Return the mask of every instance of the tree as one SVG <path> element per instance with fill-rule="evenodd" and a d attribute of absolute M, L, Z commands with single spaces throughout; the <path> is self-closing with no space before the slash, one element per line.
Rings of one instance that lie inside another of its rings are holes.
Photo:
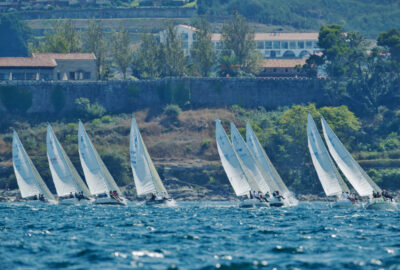
<path fill-rule="evenodd" d="M 85 34 L 84 39 L 85 50 L 88 52 L 95 53 L 96 59 L 97 79 L 104 80 L 106 76 L 106 72 L 107 70 L 106 65 L 107 43 L 105 38 L 105 34 L 104 29 L 102 22 L 97 20 L 91 21 L 87 30 Z"/>
<path fill-rule="evenodd" d="M 0 14 L 0 57 L 9 57 L 28 56 L 29 52 L 27 42 L 31 34 L 30 30 L 26 25 L 26 24 L 20 21 L 13 15 Z"/>
<path fill-rule="evenodd" d="M 161 58 L 163 62 L 162 70 L 163 70 L 162 74 L 165 76 L 169 76 L 178 77 L 183 75 L 185 71 L 185 66 L 186 58 L 182 46 L 182 41 L 177 32 L 173 24 L 169 23 L 164 31 L 164 40 L 161 46 L 161 54 L 160 58 Z"/>
<path fill-rule="evenodd" d="M 36 51 L 43 52 L 64 53 L 68 53 L 79 52 L 82 50 L 80 42 L 80 34 L 75 28 L 73 24 L 71 19 L 67 19 L 69 20 L 63 21 L 59 20 L 53 28 L 52 31 L 46 34 L 44 41 L 40 42 L 38 47 L 33 49 Z"/>
<path fill-rule="evenodd" d="M 222 55 L 229 55 L 233 52 L 242 70 L 252 73 L 257 72 L 261 65 L 261 59 L 255 50 L 256 46 L 254 39 L 254 30 L 247 22 L 245 18 L 241 16 L 238 12 L 235 12 L 232 21 L 228 24 L 224 24 L 222 28 L 222 39 L 223 47 L 224 51 Z"/>
<path fill-rule="evenodd" d="M 380 33 L 377 40 L 379 46 L 383 46 L 389 50 L 391 57 L 397 63 L 395 64 L 400 65 L 400 29 L 396 29 L 392 28 L 387 32 Z"/>
<path fill-rule="evenodd" d="M 120 28 L 118 32 L 113 32 L 112 37 L 112 50 L 113 58 L 115 62 L 121 70 L 123 74 L 123 78 L 126 79 L 126 75 L 127 69 L 131 63 L 133 58 L 133 51 L 131 47 L 130 40 L 129 31 L 123 27 L 121 25 Z"/>
<path fill-rule="evenodd" d="M 134 53 L 133 60 L 131 67 L 134 76 L 142 79 L 151 78 L 158 78 L 161 73 L 161 58 L 160 60 L 161 54 L 161 50 L 160 45 L 152 34 L 144 33 L 146 34 L 142 34 L 142 41 L 138 50 Z"/>
<path fill-rule="evenodd" d="M 216 61 L 215 49 L 213 44 L 211 40 L 211 36 L 212 34 L 210 25 L 206 19 L 202 18 L 194 22 L 197 29 L 196 34 L 196 38 L 194 42 L 193 42 L 191 54 L 194 63 L 204 77 L 208 77 L 211 70 L 214 65 L 215 65 Z"/>

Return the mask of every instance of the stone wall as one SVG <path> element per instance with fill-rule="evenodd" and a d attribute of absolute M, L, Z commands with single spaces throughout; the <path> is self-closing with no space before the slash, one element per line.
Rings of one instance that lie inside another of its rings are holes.
<path fill-rule="evenodd" d="M 142 8 L 104 8 L 98 9 L 94 8 L 90 9 L 70 9 L 31 11 L 23 11 L 14 13 L 22 20 L 49 19 L 61 19 L 65 18 L 74 19 L 90 19 L 97 18 L 95 19 L 125 18 L 189 18 L 195 16 L 196 12 L 196 8 L 167 8 L 169 7 L 162 8 L 144 7 Z"/>
<path fill-rule="evenodd" d="M 7 85 L 13 85 L 20 89 L 25 89 L 32 92 L 32 106 L 28 109 L 28 113 L 48 113 L 54 111 L 51 96 L 54 89 L 62 89 L 65 99 L 65 104 L 61 111 L 65 113 L 73 110 L 75 99 L 82 97 L 89 98 L 91 102 L 97 102 L 106 108 L 107 112 L 129 112 L 144 108 L 160 108 L 170 103 L 177 103 L 181 105 L 190 104 L 193 108 L 204 107 L 224 107 L 236 104 L 248 108 L 254 108 L 261 106 L 272 109 L 282 106 L 312 102 L 321 105 L 327 105 L 324 96 L 322 89 L 323 80 L 293 79 L 230 78 L 170 78 L 170 79 L 139 81 L 82 82 L 44 82 L 32 81 L 8 82 Z"/>

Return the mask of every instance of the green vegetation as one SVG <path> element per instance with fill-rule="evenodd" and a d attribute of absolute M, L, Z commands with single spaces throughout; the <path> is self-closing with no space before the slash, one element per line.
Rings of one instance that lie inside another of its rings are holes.
<path fill-rule="evenodd" d="M 113 32 L 111 46 L 113 58 L 115 62 L 122 72 L 124 80 L 127 78 L 127 69 L 130 65 L 132 61 L 133 57 L 133 53 L 132 49 L 130 45 L 130 40 L 129 31 L 121 26 L 118 32 Z"/>
<path fill-rule="evenodd" d="M 180 107 L 177 105 L 169 104 L 171 105 L 167 105 L 164 109 L 164 114 L 170 118 L 173 119 L 177 119 L 181 111 Z"/>
<path fill-rule="evenodd" d="M 339 24 L 344 25 L 346 31 L 359 31 L 365 35 L 375 38 L 380 32 L 393 27 L 400 28 L 400 2 L 391 0 L 375 1 L 377 0 L 332 0 L 328 1 L 322 0 L 289 0 L 285 1 L 275 0 L 250 0 L 246 1 L 238 0 L 198 0 L 197 6 L 199 15 L 218 16 L 223 16 L 230 15 L 235 9 L 250 21 L 262 23 L 268 25 L 272 25 L 291 26 L 299 30 L 310 30 L 317 31 L 323 24 Z"/>
<path fill-rule="evenodd" d="M 25 23 L 21 22 L 13 15 L 0 14 L 0 57 L 7 57 L 28 56 L 28 40 L 30 37 L 30 30 Z"/>
<path fill-rule="evenodd" d="M 104 115 L 106 111 L 100 104 L 96 103 L 92 104 L 88 98 L 79 98 L 75 100 L 75 108 L 76 114 L 78 117 L 82 117 L 84 119 L 89 119 L 103 116 Z"/>

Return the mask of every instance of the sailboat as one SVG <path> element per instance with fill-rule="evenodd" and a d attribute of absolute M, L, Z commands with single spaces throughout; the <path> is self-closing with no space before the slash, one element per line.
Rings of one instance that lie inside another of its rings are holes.
<path fill-rule="evenodd" d="M 98 154 L 87 134 L 81 121 L 79 121 L 78 134 L 78 146 L 80 159 L 83 170 L 90 192 L 95 198 L 94 204 L 99 204 L 126 205 L 127 200 L 123 197 L 119 188 Z"/>
<path fill-rule="evenodd" d="M 267 155 L 258 139 L 253 130 L 249 121 L 247 121 L 246 128 L 246 142 L 251 152 L 255 158 L 260 164 L 264 170 L 268 175 L 267 179 L 271 182 L 271 186 L 275 187 L 274 192 L 279 191 L 279 193 L 283 195 L 283 201 L 286 206 L 293 206 L 298 204 L 298 200 L 295 197 L 292 192 L 290 192 L 286 185 L 283 181 L 279 174 Z"/>
<path fill-rule="evenodd" d="M 216 119 L 216 139 L 218 151 L 221 161 L 223 167 L 226 173 L 230 183 L 235 192 L 236 196 L 240 197 L 243 196 L 247 196 L 248 198 L 241 202 L 239 206 L 244 208 L 255 207 L 263 207 L 268 206 L 268 204 L 252 197 L 252 192 L 257 192 L 261 191 L 256 182 L 251 176 L 243 164 L 235 150 L 232 145 L 219 119 Z"/>
<path fill-rule="evenodd" d="M 58 195 L 59 203 L 64 204 L 72 204 L 90 201 L 91 194 L 68 157 L 57 138 L 50 124 L 48 124 L 46 140 L 47 148 L 47 155 L 50 169 L 54 184 Z"/>
<path fill-rule="evenodd" d="M 22 198 L 29 200 L 38 200 L 55 203 L 56 201 L 53 195 L 49 190 L 25 150 L 15 130 L 13 136 L 12 148 L 13 164 L 15 174 Z"/>
<path fill-rule="evenodd" d="M 348 200 L 350 199 L 342 196 L 343 193 L 350 194 L 350 190 L 340 175 L 333 162 L 324 144 L 313 119 L 309 113 L 308 115 L 307 133 L 308 139 L 308 146 L 314 167 L 316 171 L 324 191 L 327 196 L 337 196 L 337 201 L 333 205 L 333 207 L 348 207 L 353 205 L 352 201 Z"/>
<path fill-rule="evenodd" d="M 321 121 L 323 129 L 324 137 L 330 153 L 337 165 L 360 196 L 367 196 L 371 199 L 366 206 L 367 209 L 382 209 L 393 210 L 397 209 L 396 203 L 391 201 L 385 200 L 382 197 L 378 198 L 371 198 L 374 193 L 381 194 L 381 190 L 377 184 L 372 180 L 350 154 L 336 135 L 327 123 L 323 117 Z"/>
<path fill-rule="evenodd" d="M 142 138 L 135 119 L 133 116 L 132 119 L 130 134 L 130 156 L 131 166 L 134 178 L 136 189 L 138 196 L 144 196 L 142 195 L 152 194 L 152 197 L 145 203 L 149 205 L 165 203 L 172 200 L 169 196 L 167 191 L 164 186 L 156 169 L 149 155 L 146 147 Z"/>
<path fill-rule="evenodd" d="M 252 178 L 256 181 L 257 185 L 260 189 L 261 193 L 265 196 L 268 201 L 270 206 L 279 207 L 284 206 L 284 202 L 275 197 L 270 198 L 270 194 L 274 191 L 278 190 L 277 186 L 273 182 L 257 160 L 255 158 L 251 151 L 234 124 L 231 121 L 231 138 L 233 146 L 241 161 L 244 166 L 249 173 Z"/>

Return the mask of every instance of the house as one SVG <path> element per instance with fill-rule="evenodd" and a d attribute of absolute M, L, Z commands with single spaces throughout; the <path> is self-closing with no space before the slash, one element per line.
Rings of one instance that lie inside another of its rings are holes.
<path fill-rule="evenodd" d="M 290 59 L 301 58 L 306 58 L 310 55 L 321 51 L 317 44 L 319 35 L 316 31 L 315 33 L 254 33 L 254 39 L 256 42 L 256 49 L 263 55 L 265 59 L 282 58 Z M 182 46 L 186 56 L 190 56 L 192 44 L 196 39 L 196 33 L 197 29 L 191 26 L 185 25 L 177 25 L 176 30 L 182 41 Z M 211 38 L 218 53 L 222 48 L 222 35 L 218 33 L 213 33 Z M 164 42 L 165 38 L 165 31 L 160 31 L 160 42 Z"/>
<path fill-rule="evenodd" d="M 264 59 L 262 71 L 256 76 L 263 77 L 300 77 L 305 76 L 304 72 L 303 72 L 301 67 L 306 63 L 306 59 Z"/>
<path fill-rule="evenodd" d="M 97 76 L 96 61 L 96 56 L 92 53 L 35 53 L 30 57 L 0 57 L 0 81 L 17 80 L 31 80 L 52 81 L 61 80 L 65 81 L 84 80 L 82 81 L 96 80 Z"/>

